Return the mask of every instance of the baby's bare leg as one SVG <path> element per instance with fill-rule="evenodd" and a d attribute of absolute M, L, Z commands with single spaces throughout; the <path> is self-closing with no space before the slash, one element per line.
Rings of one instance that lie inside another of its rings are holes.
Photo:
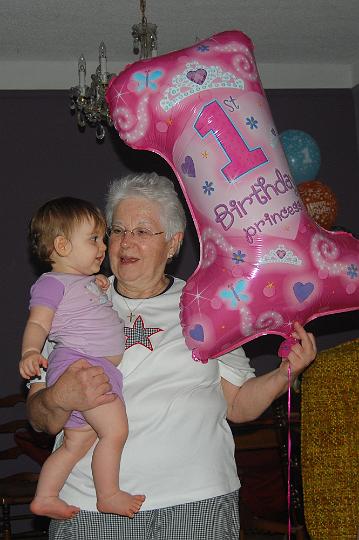
<path fill-rule="evenodd" d="M 69 505 L 59 498 L 59 493 L 75 464 L 84 456 L 94 443 L 97 437 L 96 432 L 89 426 L 79 429 L 65 429 L 63 443 L 55 452 L 51 454 L 44 464 L 41 471 L 38 483 L 35 497 L 29 507 L 34 514 L 43 515 L 56 519 L 65 519 L 70 518 L 79 512 L 79 508 L 75 506 Z"/>
<path fill-rule="evenodd" d="M 99 440 L 94 450 L 92 462 L 92 469 L 97 497 L 97 507 L 99 511 L 107 513 L 113 513 L 132 517 L 140 508 L 145 498 L 143 495 L 132 495 L 119 489 L 119 477 L 120 463 L 122 451 L 128 435 L 128 424 L 124 403 L 118 398 L 110 403 L 102 405 L 96 408 L 83 413 L 86 420 L 93 428 L 96 432 Z"/>

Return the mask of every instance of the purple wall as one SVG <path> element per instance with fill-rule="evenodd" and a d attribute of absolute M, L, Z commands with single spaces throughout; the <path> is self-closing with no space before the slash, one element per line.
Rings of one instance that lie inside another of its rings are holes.
<path fill-rule="evenodd" d="M 17 371 L 21 338 L 27 310 L 29 288 L 36 276 L 36 270 L 30 261 L 27 245 L 27 224 L 36 208 L 50 198 L 67 195 L 87 198 L 102 207 L 104 192 L 109 181 L 130 171 L 151 170 L 174 177 L 166 163 L 155 154 L 132 150 L 125 146 L 115 134 L 100 145 L 96 143 L 93 129 L 80 134 L 68 109 L 68 97 L 66 91 L 2 91 L 0 95 L 0 110 L 1 126 L 0 137 L 1 159 L 1 228 L 4 239 L 0 265 L 3 294 L 1 336 L 3 355 L 0 395 L 18 391 L 22 384 Z M 288 129 L 299 129 L 309 132 L 318 143 L 322 153 L 322 163 L 319 178 L 330 186 L 336 194 L 340 205 L 338 224 L 358 233 L 358 162 L 353 94 L 350 90 L 322 90 L 280 91 L 272 90 L 267 93 L 278 132 Z M 321 318 L 310 326 L 319 336 L 320 347 L 325 348 L 358 335 L 358 313 L 348 313 Z M 249 355 L 254 357 L 259 372 L 272 368 L 280 338 L 266 336 L 250 343 L 245 347 Z M 198 244 L 194 230 L 190 225 L 181 258 L 172 270 L 176 275 L 186 278 L 194 271 L 198 258 Z"/>

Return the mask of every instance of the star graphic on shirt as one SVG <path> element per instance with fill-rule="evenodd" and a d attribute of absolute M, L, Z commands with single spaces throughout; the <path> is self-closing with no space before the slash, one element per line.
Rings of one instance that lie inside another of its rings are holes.
<path fill-rule="evenodd" d="M 149 337 L 155 334 L 164 330 L 154 327 L 146 327 L 142 318 L 140 314 L 135 320 L 132 327 L 126 327 L 125 325 L 124 331 L 126 338 L 125 350 L 131 347 L 138 344 L 143 346 L 147 348 L 151 351 L 153 351 L 153 346 Z"/>

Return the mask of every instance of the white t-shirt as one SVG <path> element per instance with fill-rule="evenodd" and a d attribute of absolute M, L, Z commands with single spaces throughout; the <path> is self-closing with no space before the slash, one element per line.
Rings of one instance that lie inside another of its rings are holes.
<path fill-rule="evenodd" d="M 226 419 L 226 405 L 220 382 L 222 377 L 238 387 L 255 375 L 242 348 L 216 359 L 210 359 L 207 364 L 195 362 L 185 344 L 179 319 L 179 301 L 184 282 L 176 278 L 170 289 L 158 296 L 147 299 L 124 299 L 113 289 L 113 277 L 109 294 L 114 308 L 125 321 L 126 349 L 120 367 L 123 377 L 123 391 L 129 423 L 129 435 L 121 458 L 120 488 L 133 494 L 146 494 L 146 499 L 140 510 L 156 509 L 209 498 L 232 492 L 240 487 L 234 456 L 234 444 L 232 435 Z M 96 497 L 91 472 L 91 450 L 73 469 L 60 495 L 67 503 L 76 505 L 85 510 L 96 511 Z M 132 322 L 129 321 L 129 307 L 133 314 Z"/>

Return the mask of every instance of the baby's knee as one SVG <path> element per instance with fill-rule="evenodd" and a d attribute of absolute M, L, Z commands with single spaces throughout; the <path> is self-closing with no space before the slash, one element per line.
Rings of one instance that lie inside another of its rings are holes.
<path fill-rule="evenodd" d="M 98 437 L 100 441 L 105 441 L 109 444 L 114 447 L 122 447 L 125 443 L 127 439 L 128 435 L 128 428 L 127 424 L 117 424 L 116 426 L 112 426 L 111 430 L 102 430 L 98 433 Z"/>
<path fill-rule="evenodd" d="M 62 451 L 67 452 L 75 456 L 79 459 L 83 457 L 93 445 L 97 439 L 97 435 L 95 431 L 91 428 L 85 428 L 81 429 L 66 429 L 64 438 L 61 447 Z"/>

